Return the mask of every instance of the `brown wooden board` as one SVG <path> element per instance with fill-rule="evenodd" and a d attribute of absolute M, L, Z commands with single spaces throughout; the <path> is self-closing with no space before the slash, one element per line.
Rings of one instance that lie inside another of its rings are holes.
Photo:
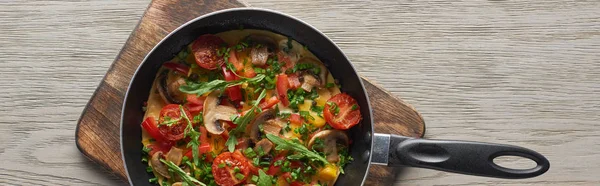
<path fill-rule="evenodd" d="M 80 151 L 91 160 L 106 168 L 122 179 L 127 180 L 120 151 L 120 117 L 123 100 L 126 90 L 133 74 L 147 53 L 163 38 L 170 32 L 182 24 L 198 16 L 218 10 L 246 6 L 242 3 L 232 0 L 206 0 L 202 1 L 188 0 L 154 0 L 150 4 L 136 27 L 132 33 L 85 108 L 77 124 L 76 137 L 76 144 Z M 373 109 L 376 132 L 389 133 L 415 137 L 422 137 L 425 131 L 424 121 L 420 115 L 413 107 L 363 78 L 364 83 L 369 95 Z M 380 166 L 373 166 L 369 171 L 368 185 L 388 185 L 394 182 L 394 169 Z"/>

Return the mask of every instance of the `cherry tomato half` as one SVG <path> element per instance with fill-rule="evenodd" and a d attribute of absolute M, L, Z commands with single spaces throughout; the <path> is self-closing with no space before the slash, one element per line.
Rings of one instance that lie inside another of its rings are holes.
<path fill-rule="evenodd" d="M 178 140 L 183 139 L 184 135 L 185 128 L 188 126 L 187 121 L 182 115 L 180 109 L 180 105 L 176 104 L 168 104 L 162 108 L 159 119 L 159 123 L 167 123 L 171 121 L 176 122 L 168 125 L 166 124 L 160 125 L 158 128 L 161 134 L 168 140 L 174 141 Z M 190 112 L 189 112 L 185 106 L 183 109 L 188 118 L 192 116 Z"/>
<path fill-rule="evenodd" d="M 250 172 L 250 165 L 247 159 L 238 151 L 233 153 L 227 152 L 222 153 L 216 157 L 213 161 L 212 169 L 212 173 L 217 184 L 223 186 L 232 186 L 241 183 L 246 180 Z M 236 166 L 239 171 L 236 171 Z"/>
<path fill-rule="evenodd" d="M 325 106 L 323 111 L 325 119 L 329 123 L 331 127 L 341 130 L 346 130 L 359 123 L 362 118 L 360 111 L 360 108 L 357 103 L 356 100 L 347 94 L 341 93 L 330 98 L 327 102 Z"/>
<path fill-rule="evenodd" d="M 198 37 L 192 44 L 191 48 L 197 64 L 201 67 L 210 70 L 216 69 L 221 66 L 224 62 L 223 56 L 217 56 L 217 52 L 223 43 L 225 43 L 220 37 L 213 35 L 209 34 L 205 34 Z"/>

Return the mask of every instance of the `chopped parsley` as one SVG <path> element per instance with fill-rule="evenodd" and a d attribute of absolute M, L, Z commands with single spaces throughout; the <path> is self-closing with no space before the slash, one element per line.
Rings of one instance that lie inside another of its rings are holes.
<path fill-rule="evenodd" d="M 327 105 L 329 105 L 329 110 L 333 115 L 337 115 L 340 111 L 340 109 L 336 103 L 332 102 L 327 102 Z"/>

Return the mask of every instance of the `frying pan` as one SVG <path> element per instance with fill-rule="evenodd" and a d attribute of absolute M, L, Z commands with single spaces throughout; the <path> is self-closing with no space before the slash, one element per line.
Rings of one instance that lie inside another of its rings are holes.
<path fill-rule="evenodd" d="M 141 123 L 144 113 L 141 108 L 143 103 L 147 99 L 155 75 L 163 62 L 167 61 L 201 34 L 216 33 L 241 28 L 239 27 L 267 30 L 290 37 L 304 45 L 325 63 L 332 75 L 339 80 L 342 85 L 342 91 L 347 93 L 356 99 L 360 107 L 363 119 L 358 125 L 349 130 L 349 135 L 354 142 L 350 147 L 350 154 L 355 160 L 344 168 L 345 173 L 338 178 L 336 185 L 362 185 L 366 179 L 369 167 L 373 164 L 389 166 L 411 166 L 472 175 L 514 179 L 535 177 L 544 173 L 549 169 L 549 161 L 542 155 L 534 151 L 521 147 L 509 145 L 462 141 L 451 141 L 418 139 L 391 134 L 374 133 L 372 110 L 367 93 L 359 76 L 353 66 L 339 48 L 328 38 L 315 28 L 300 20 L 284 14 L 270 10 L 255 8 L 236 8 L 214 12 L 194 19 L 183 25 L 168 35 L 149 52 L 133 76 L 126 94 L 122 111 L 121 126 L 121 150 L 130 185 L 148 185 L 150 176 L 146 171 L 146 164 L 141 163 Z M 530 159 L 536 162 L 537 166 L 527 169 L 511 169 L 494 164 L 493 159 L 500 156 L 517 156 Z"/>

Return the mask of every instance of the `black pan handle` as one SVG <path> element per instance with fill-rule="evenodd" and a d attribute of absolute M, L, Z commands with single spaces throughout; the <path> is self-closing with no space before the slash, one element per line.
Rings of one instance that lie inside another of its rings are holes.
<path fill-rule="evenodd" d="M 402 166 L 400 165 L 433 169 L 450 172 L 481 176 L 516 179 L 523 178 L 529 178 L 541 175 L 549 169 L 549 161 L 542 155 L 532 150 L 521 147 L 510 145 L 486 143 L 479 142 L 459 141 L 432 140 L 418 139 L 395 135 L 385 134 L 375 134 L 375 138 L 373 152 L 373 160 L 375 164 L 382 164 L 383 157 L 381 151 L 387 142 L 389 148 L 388 159 L 385 163 L 389 166 Z M 494 163 L 492 160 L 500 156 L 517 156 L 530 159 L 536 162 L 537 166 L 529 169 L 513 169 L 502 167 Z"/>

